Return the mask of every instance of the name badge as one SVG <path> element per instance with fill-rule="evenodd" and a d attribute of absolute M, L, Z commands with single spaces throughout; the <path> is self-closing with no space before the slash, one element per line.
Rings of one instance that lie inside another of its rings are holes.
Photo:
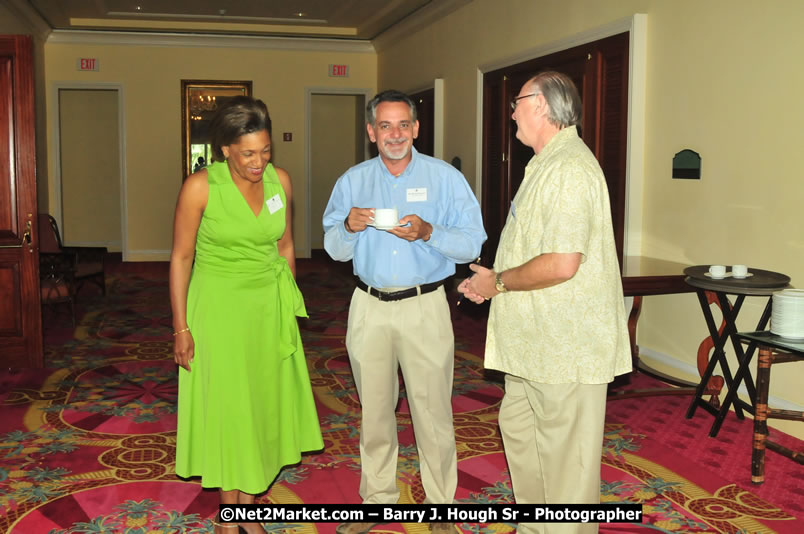
<path fill-rule="evenodd" d="M 268 200 L 266 202 L 266 206 L 268 209 L 270 214 L 273 214 L 282 208 L 283 204 L 280 195 L 276 194 Z"/>
<path fill-rule="evenodd" d="M 427 201 L 427 188 L 408 188 L 407 191 L 407 202 L 423 202 Z"/>

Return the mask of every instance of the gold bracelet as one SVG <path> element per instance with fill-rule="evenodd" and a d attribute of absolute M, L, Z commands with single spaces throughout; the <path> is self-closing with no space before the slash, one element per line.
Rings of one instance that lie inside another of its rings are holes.
<path fill-rule="evenodd" d="M 171 335 L 176 336 L 184 332 L 189 332 L 191 328 L 187 327 L 184 329 L 173 332 L 173 334 Z"/>

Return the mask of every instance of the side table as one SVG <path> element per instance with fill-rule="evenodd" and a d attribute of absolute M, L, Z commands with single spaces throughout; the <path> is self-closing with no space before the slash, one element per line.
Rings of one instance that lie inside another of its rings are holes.
<path fill-rule="evenodd" d="M 608 400 L 613 400 L 660 395 L 692 395 L 696 384 L 686 383 L 659 373 L 641 363 L 639 357 L 639 348 L 636 343 L 637 333 L 637 325 L 642 309 L 642 301 L 644 296 L 677 294 L 694 292 L 694 288 L 685 283 L 683 271 L 689 265 L 645 256 L 627 256 L 622 266 L 622 284 L 625 297 L 633 297 L 632 304 L 627 323 L 631 349 L 633 372 L 639 371 L 678 387 L 621 390 L 610 390 Z M 627 374 L 621 383 L 628 383 Z"/>
<path fill-rule="evenodd" d="M 739 333 L 735 334 L 740 340 L 759 346 L 759 357 L 757 371 L 757 389 L 754 404 L 755 411 L 752 460 L 752 482 L 758 484 L 764 482 L 765 448 L 770 449 L 787 457 L 799 463 L 804 464 L 804 451 L 794 451 L 768 439 L 767 419 L 773 418 L 800 421 L 804 421 L 804 411 L 784 410 L 769 408 L 767 404 L 770 379 L 770 369 L 773 364 L 797 361 L 804 362 L 804 340 L 792 340 L 773 334 L 767 330 L 757 332 Z"/>
<path fill-rule="evenodd" d="M 698 406 L 715 416 L 715 420 L 708 434 L 712 437 L 716 436 L 732 403 L 738 419 L 744 419 L 743 410 L 754 415 L 754 406 L 736 397 L 740 384 L 744 383 L 752 402 L 755 396 L 755 389 L 749 366 L 751 360 L 756 349 L 756 343 L 750 343 L 745 351 L 737 337 L 736 320 L 746 296 L 766 297 L 767 301 L 762 315 L 755 330 L 764 330 L 771 316 L 772 294 L 789 286 L 790 278 L 784 274 L 752 268 L 748 270 L 750 276 L 742 279 L 728 277 L 721 279 L 708 278 L 708 264 L 685 268 L 686 283 L 695 288 L 714 347 L 712 355 L 699 383 L 686 415 L 687 419 L 692 418 Z M 703 396 L 715 369 L 719 365 L 722 372 L 727 390 L 722 404 L 718 407 L 704 400 Z M 719 332 L 714 320 L 706 294 L 707 290 L 715 294 L 723 314 L 723 331 Z M 733 378 L 726 358 L 725 345 L 730 340 L 738 361 L 738 368 Z M 730 302 L 727 295 L 736 295 L 734 306 Z"/>

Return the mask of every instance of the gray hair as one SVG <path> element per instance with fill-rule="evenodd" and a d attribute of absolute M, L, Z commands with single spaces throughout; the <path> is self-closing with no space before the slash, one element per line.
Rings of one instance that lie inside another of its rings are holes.
<path fill-rule="evenodd" d="M 549 107 L 548 122 L 560 128 L 580 124 L 582 112 L 582 104 L 577 88 L 571 79 L 565 74 L 554 71 L 545 71 L 537 74 L 527 82 L 537 92 L 543 94 Z"/>
<path fill-rule="evenodd" d="M 379 104 L 383 102 L 404 102 L 410 107 L 411 117 L 411 122 L 415 123 L 417 119 L 417 113 L 415 104 L 411 98 L 405 93 L 395 90 L 386 90 L 376 95 L 369 102 L 366 109 L 367 115 L 367 122 L 373 126 L 376 124 L 376 110 Z"/>

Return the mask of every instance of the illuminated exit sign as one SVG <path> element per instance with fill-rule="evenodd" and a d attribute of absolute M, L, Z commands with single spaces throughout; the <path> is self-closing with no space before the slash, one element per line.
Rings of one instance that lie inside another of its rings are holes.
<path fill-rule="evenodd" d="M 329 64 L 329 77 L 349 77 L 349 65 L 345 65 Z"/>
<path fill-rule="evenodd" d="M 99 61 L 95 58 L 77 58 L 77 70 L 82 71 L 99 71 Z"/>

